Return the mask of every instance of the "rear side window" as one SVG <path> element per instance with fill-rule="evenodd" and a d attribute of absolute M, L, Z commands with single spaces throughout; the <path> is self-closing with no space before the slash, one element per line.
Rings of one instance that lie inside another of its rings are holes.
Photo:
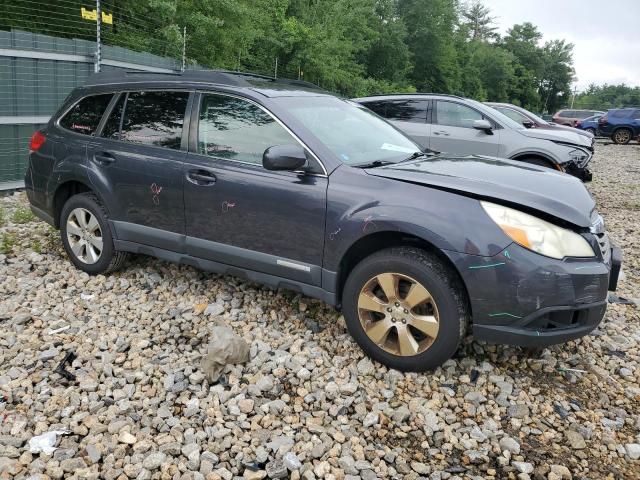
<path fill-rule="evenodd" d="M 390 120 L 417 123 L 426 123 L 428 100 L 410 100 L 399 100 L 386 102 L 386 107 L 385 118 Z"/>
<path fill-rule="evenodd" d="M 484 118 L 481 113 L 465 105 L 446 101 L 436 101 L 436 109 L 437 125 L 469 128 L 473 128 L 473 122 L 476 120 L 481 120 Z"/>
<path fill-rule="evenodd" d="M 269 115 L 260 108 L 253 104 L 241 99 L 211 94 L 204 94 L 202 101 L 198 129 L 198 153 L 211 156 L 258 165 L 262 165 L 263 152 L 268 148 L 277 145 L 297 144 L 296 140 L 279 124 Z"/>
<path fill-rule="evenodd" d="M 113 94 L 102 94 L 89 96 L 84 98 L 74 105 L 64 116 L 59 122 L 60 126 L 68 130 L 81 134 L 90 135 L 94 134 L 107 107 L 112 98 Z"/>
<path fill-rule="evenodd" d="M 188 92 L 163 91 L 149 91 L 145 92 L 130 92 L 127 97 L 120 129 L 119 138 L 127 142 L 176 149 L 180 148 L 183 123 L 189 94 Z"/>
<path fill-rule="evenodd" d="M 367 102 L 362 104 L 367 108 L 371 110 L 380 116 L 384 118 L 386 118 L 386 103 L 388 102 L 380 101 L 377 101 L 373 102 Z"/>
<path fill-rule="evenodd" d="M 101 136 L 107 138 L 120 139 L 120 134 L 121 118 L 126 98 L 126 93 L 122 93 L 111 111 L 104 126 L 102 130 Z"/>

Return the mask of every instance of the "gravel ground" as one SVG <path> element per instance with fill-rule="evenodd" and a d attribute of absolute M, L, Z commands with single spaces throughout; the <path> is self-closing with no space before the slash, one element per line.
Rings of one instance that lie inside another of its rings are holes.
<path fill-rule="evenodd" d="M 590 337 L 535 353 L 512 347 L 485 345 L 468 339 L 457 357 L 431 374 L 402 374 L 370 362 L 350 338 L 340 315 L 318 301 L 144 257 L 133 258 L 124 270 L 109 276 L 90 277 L 73 268 L 62 250 L 57 233 L 29 215 L 23 193 L 0 198 L 0 345 L 0 478 L 190 478 L 199 479 L 266 478 L 452 478 L 572 479 L 640 478 L 640 311 L 637 305 L 611 304 L 603 323 Z M 607 145 L 599 143 L 593 165 L 595 179 L 590 185 L 614 239 L 625 249 L 624 277 L 617 294 L 629 298 L 640 298 L 640 145 Z M 227 325 L 251 344 L 248 364 L 228 367 L 220 383 L 209 386 L 199 365 L 214 325 Z M 29 453 L 28 442 L 34 436 L 52 430 L 66 430 L 52 455 Z M 69 369 L 78 376 L 74 383 L 53 372 L 68 350 L 78 354 Z"/>

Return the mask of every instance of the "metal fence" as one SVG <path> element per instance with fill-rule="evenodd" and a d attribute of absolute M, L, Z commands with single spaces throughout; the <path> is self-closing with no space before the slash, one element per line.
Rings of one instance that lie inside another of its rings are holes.
<path fill-rule="evenodd" d="M 26 166 L 29 139 L 34 131 L 44 125 L 73 88 L 83 84 L 94 70 L 96 43 L 88 40 L 63 38 L 16 30 L 0 32 L 0 189 L 20 187 Z M 181 69 L 181 62 L 177 59 L 161 57 L 112 46 L 102 46 L 101 70 L 119 69 L 167 72 Z"/>

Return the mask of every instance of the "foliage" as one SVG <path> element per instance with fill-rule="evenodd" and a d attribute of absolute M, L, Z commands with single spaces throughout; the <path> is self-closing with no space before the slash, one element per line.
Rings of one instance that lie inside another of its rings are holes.
<path fill-rule="evenodd" d="M 640 87 L 630 87 L 624 84 L 616 85 L 607 85 L 597 86 L 592 84 L 582 93 L 576 96 L 574 104 L 575 108 L 606 110 L 612 108 L 617 108 L 635 106 L 640 106 Z"/>
<path fill-rule="evenodd" d="M 14 234 L 5 232 L 0 235 L 0 254 L 7 254 L 12 253 L 13 249 L 17 242 L 17 238 Z"/>
<path fill-rule="evenodd" d="M 5 212 L 3 208 L 1 206 L 0 209 L 0 227 L 4 225 L 5 217 Z"/>
<path fill-rule="evenodd" d="M 31 210 L 28 207 L 20 206 L 14 210 L 12 217 L 12 222 L 20 224 L 28 223 L 36 219 Z"/>
<path fill-rule="evenodd" d="M 392 92 L 416 91 L 460 94 L 481 100 L 509 101 L 533 110 L 553 111 L 566 105 L 570 97 L 573 78 L 572 45 L 562 40 L 554 40 L 542 44 L 542 33 L 531 23 L 515 24 L 502 38 L 498 35 L 492 12 L 479 0 L 369 0 L 102 0 L 103 11 L 113 14 L 113 25 L 103 25 L 102 33 L 105 44 L 181 59 L 185 29 L 188 64 L 209 68 L 222 68 L 275 75 L 303 79 L 347 96 Z M 0 29 L 18 28 L 62 37 L 94 40 L 95 23 L 79 19 L 80 8 L 94 4 L 90 1 L 62 0 L 48 4 L 46 15 L 34 10 L 32 0 L 15 0 L 0 3 Z M 622 102 L 637 102 L 638 94 L 608 87 L 606 91 L 591 90 L 577 100 L 612 105 Z"/>

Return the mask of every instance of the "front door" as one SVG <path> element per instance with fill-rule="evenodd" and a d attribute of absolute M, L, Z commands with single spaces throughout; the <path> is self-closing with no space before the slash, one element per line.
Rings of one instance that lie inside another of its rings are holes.
<path fill-rule="evenodd" d="M 252 101 L 223 94 L 203 93 L 195 100 L 199 107 L 193 117 L 189 153 L 184 166 L 187 251 L 191 255 L 225 264 L 291 279 L 314 285 L 320 285 L 325 222 L 327 178 L 323 173 L 312 174 L 299 172 L 268 171 L 262 167 L 262 157 L 265 149 L 277 145 L 299 144 L 297 140 L 272 115 Z M 312 170 L 318 166 L 309 154 L 309 166 Z"/>
<path fill-rule="evenodd" d="M 497 156 L 499 151 L 500 130 L 494 128 L 491 134 L 473 128 L 473 121 L 484 119 L 491 120 L 483 116 L 481 112 L 463 104 L 451 101 L 436 100 L 433 118 L 433 123 L 430 135 L 430 148 L 437 151 L 465 155 L 476 155 Z"/>
<path fill-rule="evenodd" d="M 115 100 L 109 115 L 101 128 L 100 137 L 89 143 L 87 151 L 91 180 L 101 197 L 108 200 L 108 210 L 119 240 L 129 241 L 171 250 L 179 250 L 184 238 L 184 213 L 182 171 L 186 150 L 186 142 L 182 148 L 182 128 L 190 92 L 180 91 L 147 91 L 143 92 L 124 92 Z"/>

